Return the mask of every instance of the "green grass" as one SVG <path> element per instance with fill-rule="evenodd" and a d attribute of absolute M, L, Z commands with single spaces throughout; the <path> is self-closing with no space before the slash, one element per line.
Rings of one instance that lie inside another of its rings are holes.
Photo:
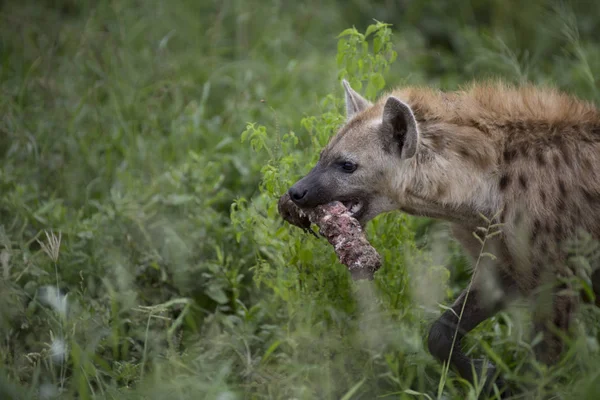
<path fill-rule="evenodd" d="M 591 2 L 501 1 L 305 1 L 144 1 L 0 0 L 0 398 L 137 399 L 353 399 L 474 398 L 476 390 L 434 361 L 424 346 L 428 326 L 469 281 L 467 261 L 442 224 L 398 214 L 382 215 L 370 224 L 367 233 L 385 261 L 374 282 L 353 282 L 328 245 L 282 223 L 276 212 L 277 197 L 312 166 L 320 150 L 342 119 L 341 77 L 347 77 L 371 97 L 385 87 L 406 83 L 453 89 L 470 80 L 498 76 L 509 81 L 550 84 L 594 102 L 600 101 L 596 76 L 600 70 L 600 6 Z M 578 337 L 560 364 L 549 369 L 532 362 L 527 307 L 518 306 L 483 323 L 465 342 L 467 352 L 493 359 L 526 398 L 595 398 L 599 388 L 598 310 L 586 305 L 578 315 Z M 360 37 L 375 20 L 393 24 L 390 31 L 379 29 L 381 48 L 373 49 L 374 35 Z"/>

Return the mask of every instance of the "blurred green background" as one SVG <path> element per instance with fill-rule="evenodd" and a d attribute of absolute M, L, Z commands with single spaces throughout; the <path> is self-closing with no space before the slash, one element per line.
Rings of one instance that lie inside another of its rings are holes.
<path fill-rule="evenodd" d="M 0 0 L 0 399 L 60 398 L 167 399 L 346 399 L 474 398 L 477 390 L 450 373 L 442 389 L 443 371 L 423 347 L 429 324 L 468 281 L 467 261 L 442 225 L 397 214 L 380 216 L 367 231 L 386 262 L 374 282 L 353 283 L 329 246 L 284 224 L 275 213 L 276 199 L 289 184 L 309 170 L 320 148 L 342 120 L 340 73 L 348 73 L 347 65 L 338 63 L 338 34 L 351 27 L 362 33 L 376 20 L 392 24 L 391 44 L 398 57 L 384 73 L 386 88 L 399 84 L 426 85 L 452 90 L 474 79 L 498 77 L 514 83 L 530 82 L 555 86 L 593 102 L 600 100 L 596 78 L 600 65 L 600 1 L 449 0 L 309 0 L 305 2 L 277 0 L 112 0 Z M 532 362 L 527 308 L 519 307 L 485 322 L 466 342 L 465 351 L 495 360 L 524 398 L 598 398 L 598 311 L 585 306 L 578 315 L 579 336 L 562 363 L 549 369 Z M 255 142 L 240 140 L 243 132 Z"/>

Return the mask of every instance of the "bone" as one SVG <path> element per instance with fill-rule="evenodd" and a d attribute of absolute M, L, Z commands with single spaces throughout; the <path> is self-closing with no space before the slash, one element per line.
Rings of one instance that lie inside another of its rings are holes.
<path fill-rule="evenodd" d="M 374 274 L 381 266 L 381 257 L 368 241 L 360 224 L 348 211 L 342 203 L 337 201 L 311 209 L 300 209 L 290 198 L 286 192 L 279 200 L 278 210 L 283 219 L 289 223 L 315 235 L 311 228 L 311 222 L 319 227 L 320 232 L 334 248 L 340 262 L 347 267 L 353 280 L 374 280 Z"/>

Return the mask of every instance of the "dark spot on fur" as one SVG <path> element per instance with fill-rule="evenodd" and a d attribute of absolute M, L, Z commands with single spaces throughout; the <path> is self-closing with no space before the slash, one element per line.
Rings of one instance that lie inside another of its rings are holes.
<path fill-rule="evenodd" d="M 537 163 L 541 166 L 543 166 L 547 163 L 546 162 L 544 155 L 544 151 L 542 148 L 538 148 L 536 152 L 536 159 Z"/>
<path fill-rule="evenodd" d="M 480 131 L 484 133 L 489 134 L 489 130 L 488 127 L 478 121 L 474 119 L 471 119 L 470 122 L 471 125 Z"/>
<path fill-rule="evenodd" d="M 559 198 L 557 201 L 557 207 L 558 211 L 564 211 L 566 208 L 566 204 L 564 200 L 565 199 Z"/>
<path fill-rule="evenodd" d="M 597 192 L 593 192 L 585 188 L 582 188 L 583 193 L 585 198 L 588 202 L 596 202 L 598 201 L 600 196 L 599 195 Z"/>
<path fill-rule="evenodd" d="M 548 249 L 548 245 L 546 241 L 547 240 L 542 240 L 540 244 L 540 249 L 542 253 L 547 253 Z"/>
<path fill-rule="evenodd" d="M 531 234 L 532 235 L 531 239 L 532 243 L 537 237 L 539 233 L 541 225 L 541 223 L 539 219 L 537 219 L 534 221 L 533 228 Z"/>
<path fill-rule="evenodd" d="M 463 158 L 468 159 L 470 158 L 470 154 L 468 150 L 465 148 L 461 146 L 458 150 L 459 153 Z"/>
<path fill-rule="evenodd" d="M 588 170 L 592 169 L 592 162 L 588 159 L 590 158 L 584 158 L 583 157 L 582 162 L 584 169 Z"/>
<path fill-rule="evenodd" d="M 510 176 L 506 173 L 501 176 L 499 183 L 500 190 L 505 190 L 508 185 L 510 182 Z"/>
<path fill-rule="evenodd" d="M 563 139 L 560 135 L 554 134 L 551 139 L 552 144 L 557 147 L 559 148 L 562 147 L 563 143 Z"/>
<path fill-rule="evenodd" d="M 561 148 L 562 152 L 564 161 L 567 166 L 571 166 L 571 153 L 569 147 L 566 145 L 565 145 Z"/>
<path fill-rule="evenodd" d="M 537 263 L 533 265 L 532 272 L 534 278 L 537 283 L 540 279 L 542 267 L 539 263 Z"/>
<path fill-rule="evenodd" d="M 513 149 L 509 149 L 511 150 L 505 150 L 503 153 L 503 157 L 505 162 L 509 163 L 517 156 L 517 152 Z"/>
<path fill-rule="evenodd" d="M 433 135 L 430 137 L 431 145 L 432 149 L 439 153 L 440 152 L 445 148 L 445 141 L 443 136 L 441 135 Z"/>
<path fill-rule="evenodd" d="M 566 193 L 566 188 L 565 183 L 561 180 L 563 179 L 559 179 L 558 184 L 559 190 L 561 195 L 564 196 L 565 196 L 567 192 Z"/>
<path fill-rule="evenodd" d="M 522 146 L 519 150 L 522 156 L 524 157 L 528 157 L 529 153 L 529 151 L 527 147 L 523 145 Z"/>
<path fill-rule="evenodd" d="M 515 269 L 513 264 L 511 263 L 510 262 L 507 266 L 508 268 L 508 272 L 511 274 L 509 275 L 514 275 L 515 273 Z"/>
<path fill-rule="evenodd" d="M 514 125 L 513 129 L 517 131 L 518 132 L 523 132 L 526 128 L 526 126 L 524 122 L 522 121 L 516 121 L 514 124 Z"/>
<path fill-rule="evenodd" d="M 384 141 L 381 147 L 384 153 L 388 155 L 392 154 L 392 148 L 388 141 Z"/>
<path fill-rule="evenodd" d="M 555 225 L 554 233 L 557 237 L 561 237 L 563 232 L 563 229 L 561 224 L 557 221 L 557 223 Z"/>
<path fill-rule="evenodd" d="M 440 184 L 437 188 L 436 193 L 436 195 L 438 199 L 444 196 L 447 192 L 447 187 L 444 185 Z"/>
<path fill-rule="evenodd" d="M 525 176 L 523 175 L 519 175 L 519 183 L 521 187 L 525 190 L 527 189 L 527 180 Z"/>

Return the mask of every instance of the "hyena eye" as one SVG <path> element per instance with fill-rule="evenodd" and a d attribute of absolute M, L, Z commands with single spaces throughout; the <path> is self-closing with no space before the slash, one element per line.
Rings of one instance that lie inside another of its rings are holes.
<path fill-rule="evenodd" d="M 345 161 L 340 164 L 344 172 L 352 173 L 353 172 L 356 170 L 357 166 L 356 164 L 348 161 Z"/>

